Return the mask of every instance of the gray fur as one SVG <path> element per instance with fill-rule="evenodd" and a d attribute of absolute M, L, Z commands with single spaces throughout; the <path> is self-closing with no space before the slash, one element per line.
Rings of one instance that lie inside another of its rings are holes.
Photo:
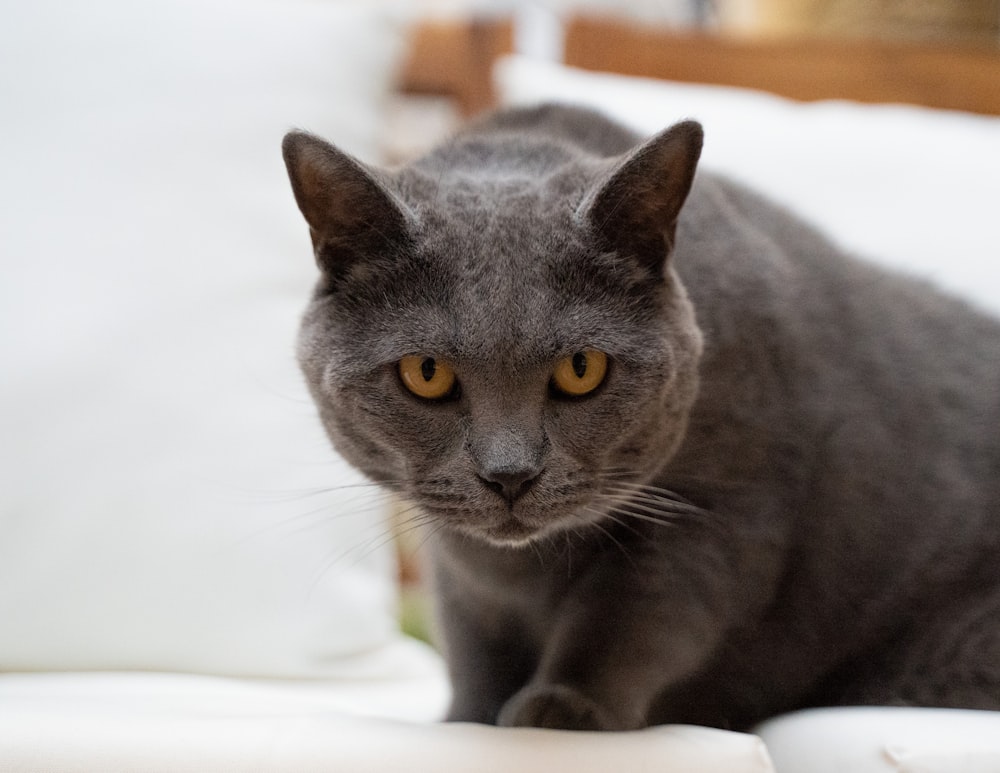
<path fill-rule="evenodd" d="M 297 200 L 310 225 L 322 277 L 303 321 L 300 358 L 323 421 L 337 449 L 369 476 L 421 506 L 433 537 L 433 565 L 443 643 L 455 689 L 450 719 L 567 728 L 627 729 L 671 721 L 744 728 L 775 713 L 812 705 L 877 702 L 1000 709 L 1000 324 L 955 300 L 841 254 L 825 238 L 752 192 L 700 172 L 677 220 L 700 150 L 700 127 L 685 123 L 645 142 L 596 114 L 555 106 L 501 114 L 472 126 L 427 156 L 395 171 L 367 169 L 317 138 L 297 133 L 286 138 L 285 155 Z M 411 353 L 448 359 L 458 374 L 462 393 L 444 402 L 424 403 L 401 386 L 395 363 Z M 561 399 L 548 389 L 554 362 L 587 347 L 610 354 L 606 383 L 584 399 Z"/>

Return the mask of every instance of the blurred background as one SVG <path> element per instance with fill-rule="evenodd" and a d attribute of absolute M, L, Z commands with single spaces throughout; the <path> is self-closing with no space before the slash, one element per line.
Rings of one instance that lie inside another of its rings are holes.
<path fill-rule="evenodd" d="M 666 35 L 651 45 L 664 47 L 714 39 L 756 45 L 755 66 L 772 72 L 785 66 L 795 71 L 787 79 L 795 84 L 789 97 L 858 99 L 857 80 L 878 81 L 859 93 L 870 101 L 945 102 L 939 106 L 981 110 L 983 105 L 959 99 L 949 102 L 945 93 L 961 78 L 942 73 L 952 63 L 936 57 L 924 62 L 924 75 L 893 70 L 892 60 L 925 51 L 997 51 L 1000 46 L 1000 0 L 623 0 L 419 0 L 410 7 L 418 24 L 402 74 L 402 91 L 412 97 L 397 100 L 393 118 L 403 127 L 390 135 L 389 153 L 404 157 L 426 145 L 419 137 L 435 138 L 469 116 L 495 104 L 490 68 L 496 56 L 511 52 L 541 59 L 653 77 L 728 83 L 734 74 L 727 66 L 739 68 L 742 50 L 713 49 L 697 61 L 706 68 L 697 71 L 668 59 L 660 62 L 633 48 L 637 29 Z M 819 78 L 829 80 L 828 69 L 849 68 L 860 57 L 862 70 L 840 74 L 843 84 L 798 85 Z M 754 80 L 762 74 L 751 72 L 746 85 L 787 92 L 789 82 Z M 995 69 L 981 75 L 986 91 L 1000 92 Z M 803 46 L 820 48 L 809 62 L 800 61 Z M 433 99 L 443 91 L 450 93 L 451 100 Z M 938 83 L 927 83 L 927 76 L 938 75 Z M 922 77 L 924 83 L 907 82 Z"/>

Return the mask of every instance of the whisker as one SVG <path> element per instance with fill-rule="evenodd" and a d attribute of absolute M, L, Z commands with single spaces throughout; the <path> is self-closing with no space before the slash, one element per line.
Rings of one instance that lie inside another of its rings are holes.
<path fill-rule="evenodd" d="M 605 517 L 609 519 L 622 528 L 626 529 L 638 538 L 646 538 L 646 536 L 626 521 L 620 517 L 620 515 L 613 506 L 605 513 Z"/>
<path fill-rule="evenodd" d="M 353 559 L 349 565 L 351 567 L 357 566 L 367 558 L 394 541 L 397 535 L 397 530 L 391 525 L 381 524 L 382 528 L 370 538 L 364 541 L 335 552 L 326 559 L 319 568 L 307 594 L 307 599 L 310 599 L 328 572 L 335 566 L 346 560 L 353 555 Z"/>
<path fill-rule="evenodd" d="M 359 561 L 387 545 L 395 542 L 398 548 L 403 547 L 399 539 L 417 531 L 434 519 L 424 513 L 418 513 L 401 524 L 397 524 L 384 532 L 381 540 L 374 544 L 369 544 L 365 552 L 360 556 Z"/>
<path fill-rule="evenodd" d="M 437 521 L 436 525 L 430 529 L 425 529 L 425 534 L 422 540 L 413 547 L 412 555 L 416 555 L 425 545 L 425 544 L 446 526 L 445 521 Z M 427 520 L 419 525 L 422 526 L 435 521 L 434 517 L 428 516 Z"/>
<path fill-rule="evenodd" d="M 658 508 L 641 505 L 627 499 L 623 500 L 614 495 L 603 494 L 597 497 L 597 501 L 605 503 L 608 509 L 608 514 L 630 518 L 663 526 L 672 526 L 677 525 L 677 515 L 687 515 L 687 513 L 675 513 Z"/>
<path fill-rule="evenodd" d="M 264 525 L 250 532 L 235 542 L 236 545 L 243 545 L 269 535 L 281 533 L 283 538 L 290 538 L 307 531 L 318 528 L 333 521 L 370 514 L 375 515 L 388 513 L 388 506 L 392 501 L 392 496 L 387 492 L 385 496 L 376 500 L 366 501 L 363 507 L 359 503 L 343 502 L 331 503 L 289 516 Z"/>
<path fill-rule="evenodd" d="M 430 539 L 448 524 L 427 511 L 417 504 L 411 504 L 395 514 L 395 527 L 393 535 L 397 542 L 397 546 L 401 556 L 412 558 L 418 555 Z M 416 544 L 406 539 L 414 533 L 423 535 Z"/>
<path fill-rule="evenodd" d="M 617 484 L 621 486 L 665 497 L 684 504 L 694 507 L 695 505 L 684 496 L 673 490 L 647 483 L 643 484 L 622 481 Z"/>
<path fill-rule="evenodd" d="M 654 500 L 632 499 L 630 498 L 623 501 L 618 500 L 622 506 L 634 508 L 639 511 L 654 516 L 660 516 L 666 519 L 674 517 L 688 516 L 699 513 L 686 509 L 675 509 L 670 502 L 665 502 Z"/>
<path fill-rule="evenodd" d="M 640 570 L 634 559 L 625 547 L 599 520 L 589 522 L 589 525 L 603 533 L 610 541 L 616 545 L 626 559 L 631 565 L 636 572 Z M 587 506 L 586 510 L 596 515 L 606 515 Z"/>
<path fill-rule="evenodd" d="M 528 544 L 535 555 L 539 563 L 540 568 L 546 565 L 544 557 L 540 549 L 535 540 L 531 540 Z M 546 541 L 548 541 L 550 537 L 546 536 Z"/>
<path fill-rule="evenodd" d="M 635 484 L 636 485 L 627 485 L 620 482 L 607 487 L 608 492 L 626 495 L 631 500 L 642 501 L 662 507 L 676 513 L 684 512 L 701 515 L 710 514 L 703 508 L 699 507 L 677 493 L 661 487 Z"/>
<path fill-rule="evenodd" d="M 623 508 L 612 508 L 609 512 L 614 514 L 631 518 L 641 521 L 655 524 L 659 526 L 677 526 L 676 522 L 667 519 L 644 513 L 638 512 Z"/>
<path fill-rule="evenodd" d="M 434 516 L 425 512 L 419 510 L 419 508 L 413 508 L 417 510 L 416 513 L 398 521 L 395 525 L 395 536 L 400 539 L 404 538 L 413 533 L 420 530 L 424 526 L 437 520 Z"/>
<path fill-rule="evenodd" d="M 368 481 L 364 482 L 349 483 L 295 490 L 272 490 L 261 493 L 283 501 L 289 500 L 294 501 L 300 499 L 353 489 L 383 489 L 390 484 Z"/>
<path fill-rule="evenodd" d="M 628 478 L 636 477 L 642 474 L 631 468 L 609 468 L 599 472 L 597 476 L 607 479 L 623 479 L 623 482 L 627 482 Z"/>
<path fill-rule="evenodd" d="M 368 491 L 372 490 L 390 493 L 390 487 L 396 486 L 401 487 L 407 485 L 410 481 L 402 479 L 378 482 L 372 481 L 365 481 L 307 488 L 285 489 L 262 489 L 240 488 L 239 492 L 244 496 L 250 498 L 252 502 L 293 502 L 319 496 L 333 494 L 344 491 L 359 490 Z"/>

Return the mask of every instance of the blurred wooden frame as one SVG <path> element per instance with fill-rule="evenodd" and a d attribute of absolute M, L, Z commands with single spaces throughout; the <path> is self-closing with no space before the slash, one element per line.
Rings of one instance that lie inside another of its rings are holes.
<path fill-rule="evenodd" d="M 419 25 L 412 32 L 409 53 L 401 75 L 401 89 L 408 93 L 446 96 L 454 99 L 463 115 L 471 116 L 496 105 L 492 85 L 492 68 L 496 59 L 513 51 L 513 24 L 510 20 L 432 21 Z"/>
<path fill-rule="evenodd" d="M 846 99 L 876 103 L 907 103 L 1000 116 L 1000 48 L 870 41 L 792 40 L 757 40 L 685 33 L 598 19 L 578 18 L 567 24 L 564 63 L 585 69 L 688 82 L 726 85 L 760 89 L 797 100 Z M 513 50 L 513 29 L 508 19 L 424 24 L 415 30 L 410 56 L 402 74 L 403 91 L 453 96 L 464 115 L 472 115 L 495 105 L 490 72 L 495 59 Z"/>

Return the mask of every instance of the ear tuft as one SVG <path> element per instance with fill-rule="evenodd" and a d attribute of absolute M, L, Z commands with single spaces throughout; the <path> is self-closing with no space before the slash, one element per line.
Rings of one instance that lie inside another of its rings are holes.
<path fill-rule="evenodd" d="M 673 247 L 678 217 L 692 185 L 703 142 L 703 132 L 700 123 L 686 121 L 675 125 L 657 135 L 622 158 L 590 198 L 586 212 L 591 225 L 610 249 L 638 260 L 658 275 L 662 275 L 664 263 Z"/>
<path fill-rule="evenodd" d="M 295 198 L 301 212 L 309 225 L 317 260 L 322 270 L 334 278 L 342 277 L 356 262 L 392 252 L 405 242 L 407 234 L 406 219 L 402 207 L 382 181 L 378 172 L 314 135 L 295 131 L 286 135 L 282 144 L 283 155 Z"/>

